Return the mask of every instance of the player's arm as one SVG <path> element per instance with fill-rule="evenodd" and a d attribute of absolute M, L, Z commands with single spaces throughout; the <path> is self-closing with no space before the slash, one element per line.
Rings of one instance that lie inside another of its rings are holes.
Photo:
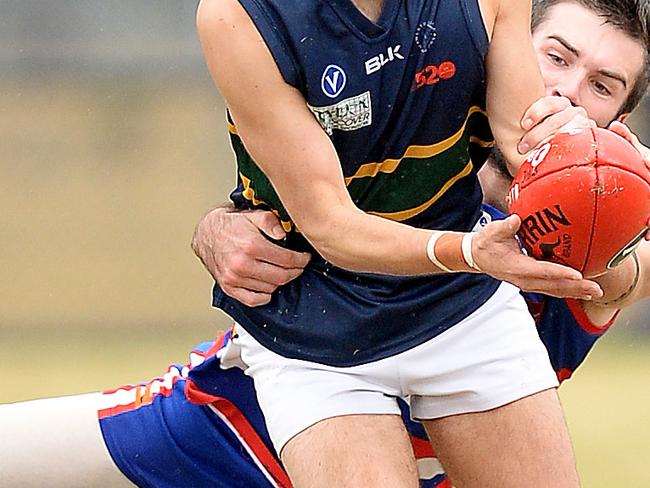
<path fill-rule="evenodd" d="M 493 19 L 492 35 L 486 59 L 487 87 L 487 110 L 490 124 L 498 146 L 503 153 L 513 175 L 525 158 L 517 150 L 518 143 L 524 134 L 524 130 L 519 123 L 527 108 L 544 95 L 545 90 L 540 70 L 533 48 L 530 29 L 531 0 L 483 0 L 481 3 L 483 15 L 489 32 L 489 21 Z"/>
<path fill-rule="evenodd" d="M 533 48 L 530 30 L 530 0 L 484 0 L 481 2 L 484 18 L 489 22 L 491 13 L 494 19 L 492 37 L 486 60 L 488 86 L 487 97 L 487 109 L 490 122 L 497 144 L 505 157 L 510 173 L 514 176 L 524 159 L 524 155 L 544 140 L 560 131 L 576 128 L 595 127 L 595 123 L 589 119 L 584 109 L 573 106 L 569 100 L 563 97 L 545 97 L 545 89 L 538 62 Z"/>
<path fill-rule="evenodd" d="M 194 252 L 226 294 L 249 306 L 261 305 L 269 302 L 272 294 L 278 286 L 285 284 L 299 276 L 310 259 L 310 254 L 292 251 L 277 245 L 271 241 L 284 238 L 285 232 L 274 214 L 268 211 L 256 210 L 250 211 L 236 210 L 230 204 L 211 209 L 197 224 L 191 245 Z"/>
<path fill-rule="evenodd" d="M 302 94 L 284 81 L 269 51 L 248 15 L 236 0 L 203 0 L 199 7 L 197 22 L 199 34 L 210 71 L 226 102 L 247 150 L 269 178 L 295 224 L 321 255 L 338 266 L 356 271 L 372 271 L 396 274 L 413 274 L 436 271 L 424 252 L 431 232 L 413 228 L 363 213 L 353 203 L 347 191 L 336 152 L 330 140 L 308 108 Z"/>
<path fill-rule="evenodd" d="M 646 165 L 650 169 L 650 148 L 644 145 L 625 123 L 621 120 L 615 120 L 608 125 L 608 129 L 616 133 L 624 138 L 634 146 L 643 158 Z M 645 240 L 650 240 L 650 221 L 648 223 L 649 228 L 645 236 Z"/>
<path fill-rule="evenodd" d="M 337 266 L 351 270 L 401 275 L 425 274 L 440 271 L 427 256 L 427 246 L 433 231 L 415 228 L 364 213 L 355 206 L 347 191 L 336 152 L 331 142 L 309 110 L 301 93 L 285 83 L 269 51 L 247 14 L 236 0 L 203 0 L 199 7 L 197 24 L 209 69 L 229 108 L 248 151 L 269 178 L 291 217 L 303 234 L 323 257 Z M 488 239 L 479 239 L 473 248 L 484 272 L 522 287 L 561 296 L 600 296 L 600 290 L 594 283 L 583 280 L 577 272 L 560 266 L 535 261 L 520 254 L 510 227 L 497 224 L 491 227 L 490 246 L 480 245 Z M 449 269 L 468 271 L 473 270 L 462 260 L 459 236 L 450 236 L 459 245 L 439 246 L 441 261 L 454 264 Z M 554 279 L 553 290 L 547 290 L 548 279 Z"/>
<path fill-rule="evenodd" d="M 607 324 L 616 312 L 650 296 L 650 242 L 644 240 L 635 251 L 636 255 L 632 255 L 623 261 L 620 265 L 595 279 L 603 289 L 603 295 L 600 299 L 581 303 L 590 320 L 596 324 Z"/>

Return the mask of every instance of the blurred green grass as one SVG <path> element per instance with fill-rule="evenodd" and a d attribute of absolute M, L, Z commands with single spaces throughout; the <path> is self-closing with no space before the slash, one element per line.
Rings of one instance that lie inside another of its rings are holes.
<path fill-rule="evenodd" d="M 209 327 L 198 330 L 190 324 L 182 324 L 176 329 L 106 330 L 99 334 L 90 330 L 33 330 L 4 332 L 0 339 L 0 368 L 2 379 L 0 402 L 94 391 L 143 381 L 164 374 L 168 364 L 187 362 L 189 350 L 195 345 L 216 335 L 216 328 Z M 561 395 L 576 452 L 579 470 L 585 487 L 608 488 L 614 486 L 637 488 L 650 487 L 650 472 L 647 468 L 650 449 L 650 345 L 643 342 L 631 342 L 625 337 L 615 340 L 603 339 L 584 366 L 561 387 Z"/>
<path fill-rule="evenodd" d="M 613 337 L 606 337 L 597 345 L 587 361 L 572 378 L 562 385 L 560 392 L 576 453 L 577 460 L 584 487 L 594 487 L 603 488 L 615 486 L 637 488 L 650 487 L 650 472 L 647 465 L 650 460 L 650 359 L 650 347 L 646 341 L 633 341 L 624 334 L 618 339 L 614 330 Z"/>
<path fill-rule="evenodd" d="M 184 364 L 188 362 L 190 350 L 199 343 L 216 338 L 218 327 L 200 327 L 190 324 L 179 324 L 178 329 L 147 327 L 137 329 L 96 331 L 91 328 L 79 330 L 66 329 L 62 330 L 14 329 L 0 334 L 0 370 L 2 374 L 2 387 L 0 391 L 0 403 L 10 402 L 36 398 L 65 395 L 109 389 L 126 384 L 144 382 L 164 374 L 169 364 L 176 363 Z"/>
<path fill-rule="evenodd" d="M 51 79 L 47 89 L 28 83 L 4 84 L 0 94 L 0 281 L 0 329 L 15 327 L 136 327 L 143 323 L 159 328 L 179 323 L 206 324 L 215 319 L 210 306 L 210 278 L 188 248 L 196 221 L 209 208 L 225 200 L 236 176 L 224 126 L 224 108 L 213 87 L 187 82 L 175 85 L 121 81 L 83 84 L 65 79 Z"/>

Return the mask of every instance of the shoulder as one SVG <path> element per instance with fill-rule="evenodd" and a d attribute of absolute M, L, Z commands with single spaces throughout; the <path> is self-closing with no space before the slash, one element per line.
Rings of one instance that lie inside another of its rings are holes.
<path fill-rule="evenodd" d="M 273 75 L 276 68 L 269 53 L 268 48 L 250 16 L 238 0 L 201 0 L 198 7 L 196 19 L 197 29 L 208 67 L 218 87 L 226 99 L 232 103 L 232 91 L 241 92 L 245 87 L 240 85 L 243 77 Z"/>
<path fill-rule="evenodd" d="M 492 12 L 496 15 L 497 13 L 501 14 L 507 11 L 516 9 L 519 10 L 531 9 L 532 1 L 530 0 L 477 0 L 482 10 L 484 9 L 488 12 Z"/>
<path fill-rule="evenodd" d="M 224 16 L 218 20 L 230 20 L 236 17 L 239 12 L 244 12 L 237 0 L 200 0 L 197 7 L 197 24 L 212 19 L 216 16 Z"/>
<path fill-rule="evenodd" d="M 197 31 L 201 37 L 208 36 L 212 38 L 221 38 L 226 41 L 230 36 L 241 34 L 241 28 L 251 23 L 250 19 L 245 10 L 237 0 L 202 0 L 198 3 L 196 18 Z"/>
<path fill-rule="evenodd" d="M 509 22 L 511 18 L 522 18 L 529 17 L 531 12 L 531 0 L 477 0 L 479 5 L 485 26 L 490 38 L 496 23 Z"/>

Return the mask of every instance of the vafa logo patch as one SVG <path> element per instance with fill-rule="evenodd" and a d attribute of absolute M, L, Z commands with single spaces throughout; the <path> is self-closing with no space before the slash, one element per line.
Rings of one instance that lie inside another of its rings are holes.
<path fill-rule="evenodd" d="M 336 65 L 330 63 L 324 70 L 321 79 L 321 88 L 324 94 L 330 98 L 335 98 L 339 96 L 345 87 L 347 81 L 347 77 L 343 69 Z"/>

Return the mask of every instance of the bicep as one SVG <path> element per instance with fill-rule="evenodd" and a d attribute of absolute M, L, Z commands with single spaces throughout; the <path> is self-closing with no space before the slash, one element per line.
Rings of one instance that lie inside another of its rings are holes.
<path fill-rule="evenodd" d="M 498 144 L 512 169 L 519 166 L 524 158 L 517 153 L 517 145 L 524 132 L 519 123 L 526 109 L 536 100 L 544 95 L 544 85 L 533 48 L 530 30 L 530 0 L 500 0 L 493 29 L 492 36 L 486 60 L 487 82 L 487 108 L 491 126 Z"/>
<path fill-rule="evenodd" d="M 224 97 L 246 149 L 271 181 L 291 217 L 304 233 L 312 222 L 318 222 L 327 209 L 316 202 L 327 202 L 330 209 L 337 202 L 345 206 L 351 205 L 335 150 L 330 140 L 308 108 L 305 99 L 299 91 L 285 82 L 270 52 L 250 18 L 236 0 L 202 1 L 197 16 L 197 26 L 208 66 L 217 86 Z"/>

